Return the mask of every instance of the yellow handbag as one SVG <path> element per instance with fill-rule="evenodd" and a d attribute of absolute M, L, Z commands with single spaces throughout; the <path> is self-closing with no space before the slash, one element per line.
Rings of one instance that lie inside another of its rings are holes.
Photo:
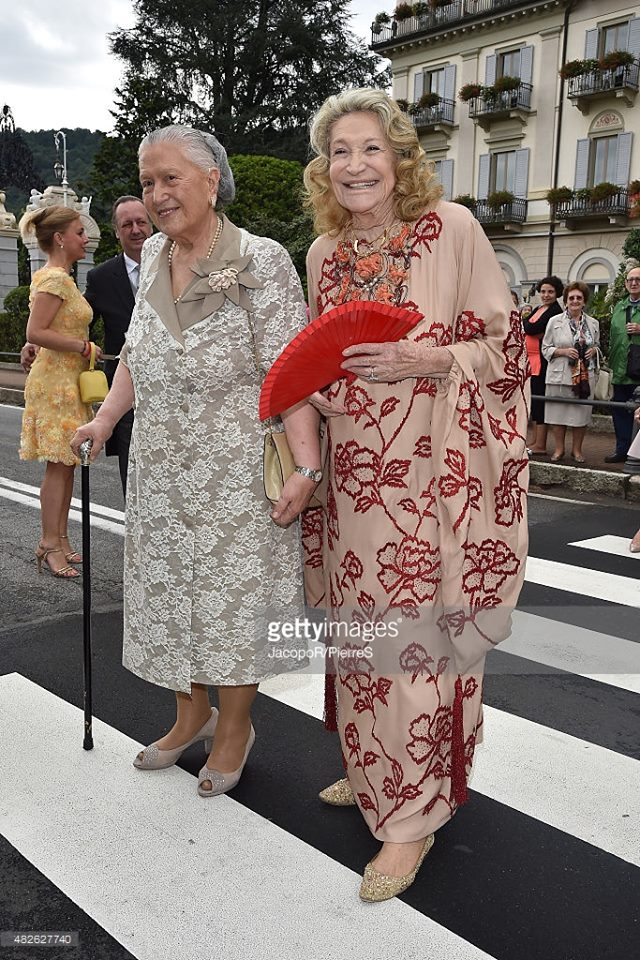
<path fill-rule="evenodd" d="M 80 397 L 83 404 L 90 405 L 96 403 L 100 403 L 104 401 L 109 391 L 107 379 L 103 371 L 95 370 L 96 346 L 92 341 L 90 344 L 90 359 L 89 370 L 79 374 L 79 385 Z"/>

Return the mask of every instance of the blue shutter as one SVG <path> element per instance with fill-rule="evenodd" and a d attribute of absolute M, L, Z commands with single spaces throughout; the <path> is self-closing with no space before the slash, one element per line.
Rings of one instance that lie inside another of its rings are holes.
<path fill-rule="evenodd" d="M 631 155 L 633 136 L 632 132 L 619 134 L 617 138 L 616 185 L 623 187 L 627 187 L 630 179 L 630 173 Z"/>
<path fill-rule="evenodd" d="M 598 55 L 599 30 L 596 28 L 585 31 L 585 48 L 584 59 L 596 59 Z"/>
<path fill-rule="evenodd" d="M 532 84 L 533 68 L 533 54 L 534 48 L 531 44 L 523 47 L 521 50 L 520 67 L 520 78 L 523 83 Z"/>
<path fill-rule="evenodd" d="M 640 18 L 635 17 L 630 20 L 629 24 L 628 47 L 628 51 L 633 54 L 636 59 L 640 58 Z"/>
<path fill-rule="evenodd" d="M 587 187 L 589 160 L 589 154 L 590 142 L 587 137 L 586 139 L 577 140 L 575 173 L 574 180 L 574 189 L 581 189 Z"/>
<path fill-rule="evenodd" d="M 424 73 L 421 71 L 414 76 L 414 94 L 413 99 L 416 104 L 424 93 Z"/>
<path fill-rule="evenodd" d="M 530 148 L 516 149 L 514 187 L 514 194 L 516 198 L 526 199 L 528 194 L 528 177 Z"/>
<path fill-rule="evenodd" d="M 456 72 L 456 65 L 449 65 L 444 68 L 444 99 L 455 101 Z"/>
<path fill-rule="evenodd" d="M 448 201 L 452 200 L 453 186 L 453 167 L 454 161 L 451 159 L 441 160 L 439 173 L 440 179 L 444 192 L 444 199 Z"/>
<path fill-rule="evenodd" d="M 486 200 L 489 192 L 490 162 L 491 162 L 490 154 L 486 154 L 480 155 L 478 169 L 478 181 L 477 200 Z"/>
<path fill-rule="evenodd" d="M 495 83 L 497 64 L 497 57 L 494 53 L 486 57 L 485 66 L 485 83 L 487 86 L 491 86 Z"/>

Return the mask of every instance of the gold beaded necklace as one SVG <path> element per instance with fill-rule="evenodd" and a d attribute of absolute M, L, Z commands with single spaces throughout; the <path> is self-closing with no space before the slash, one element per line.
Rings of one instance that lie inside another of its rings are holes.
<path fill-rule="evenodd" d="M 357 259 L 361 255 L 359 249 L 360 244 L 368 248 L 367 256 L 384 248 L 390 238 L 393 230 L 397 225 L 398 221 L 394 220 L 392 224 L 388 225 L 380 235 L 371 240 L 356 237 L 352 224 L 348 228 L 347 238 Z"/>
<path fill-rule="evenodd" d="M 215 247 L 220 238 L 223 227 L 223 221 L 222 217 L 218 217 L 218 224 L 213 238 L 206 255 L 206 259 L 210 259 L 210 258 Z M 173 240 L 169 249 L 167 260 L 170 272 L 171 274 L 173 256 L 177 241 Z M 183 295 L 184 291 L 176 298 L 174 298 L 174 305 L 177 305 L 180 301 Z"/>

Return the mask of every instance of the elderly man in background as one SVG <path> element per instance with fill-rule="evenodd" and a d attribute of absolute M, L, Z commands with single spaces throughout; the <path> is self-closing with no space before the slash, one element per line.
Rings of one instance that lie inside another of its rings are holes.
<path fill-rule="evenodd" d="M 115 201 L 112 208 L 112 225 L 123 251 L 88 272 L 85 296 L 93 311 L 92 327 L 98 319 L 103 318 L 105 334 L 104 352 L 109 355 L 117 356 L 122 348 L 131 317 L 138 285 L 140 261 L 143 243 L 151 236 L 153 228 L 141 199 L 126 194 Z M 133 410 L 129 410 L 121 418 L 106 446 L 106 455 L 117 455 L 123 491 L 125 495 L 130 441 L 133 422 Z M 29 370 L 37 349 L 28 343 L 22 349 L 21 362 L 24 369 Z M 118 359 L 105 361 L 104 369 L 110 386 L 118 364 Z"/>
<path fill-rule="evenodd" d="M 632 399 L 636 387 L 640 386 L 640 380 L 630 379 L 627 369 L 630 343 L 640 344 L 640 265 L 629 268 L 626 276 L 625 285 L 628 295 L 615 305 L 611 319 L 609 346 L 609 360 L 613 373 L 613 400 L 617 402 L 625 402 Z M 613 408 L 612 415 L 616 439 L 616 447 L 614 453 L 604 458 L 606 463 L 620 463 L 625 461 L 631 441 L 633 424 L 633 412 L 620 408 Z"/>

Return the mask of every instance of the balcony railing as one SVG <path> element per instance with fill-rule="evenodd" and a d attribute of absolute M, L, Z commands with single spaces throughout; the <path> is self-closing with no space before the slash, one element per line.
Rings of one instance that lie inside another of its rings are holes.
<path fill-rule="evenodd" d="M 619 90 L 629 90 L 637 92 L 639 88 L 640 63 L 637 59 L 634 63 L 616 68 L 597 68 L 585 74 L 568 79 L 568 98 L 573 99 L 578 99 L 610 93 Z"/>
<path fill-rule="evenodd" d="M 437 104 L 414 111 L 411 115 L 413 122 L 417 129 L 426 129 L 431 128 L 439 124 L 453 125 L 454 119 L 455 102 L 447 99 L 442 99 Z"/>
<path fill-rule="evenodd" d="M 502 10 L 530 5 L 531 0 L 452 0 L 452 2 L 432 9 L 419 17 L 412 17 L 373 27 L 371 46 L 374 47 L 422 33 L 428 33 L 468 19 L 481 19 L 485 16 Z"/>
<path fill-rule="evenodd" d="M 475 207 L 474 214 L 477 220 L 483 225 L 519 223 L 526 222 L 528 201 L 524 199 L 517 198 L 512 201 L 504 204 L 498 207 L 491 206 L 485 201 L 478 200 Z"/>
<path fill-rule="evenodd" d="M 582 197 L 576 196 L 569 200 L 558 203 L 556 207 L 555 214 L 557 220 L 571 220 L 579 218 L 598 217 L 611 217 L 628 216 L 630 206 L 627 188 L 621 188 L 617 193 L 600 200 L 595 200 L 588 197 Z"/>
<path fill-rule="evenodd" d="M 522 110 L 529 111 L 531 107 L 531 99 L 532 85 L 522 82 L 517 89 L 497 92 L 489 96 L 485 94 L 469 100 L 469 118 L 476 119 L 507 113 L 513 110 Z"/>

